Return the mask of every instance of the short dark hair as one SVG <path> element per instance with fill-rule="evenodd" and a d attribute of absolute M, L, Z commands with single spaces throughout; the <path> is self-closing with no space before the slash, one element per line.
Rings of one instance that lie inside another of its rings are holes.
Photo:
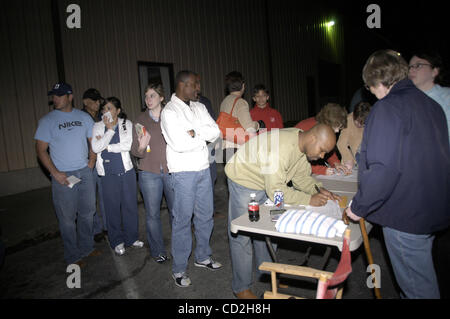
<path fill-rule="evenodd" d="M 438 52 L 432 51 L 417 51 L 411 56 L 413 57 L 415 56 L 421 59 L 423 59 L 429 62 L 430 63 L 432 68 L 436 68 L 439 70 L 438 75 L 434 78 L 434 83 L 439 84 L 441 84 L 443 80 L 444 68 L 443 61 L 441 57 Z"/>
<path fill-rule="evenodd" d="M 197 73 L 194 72 L 189 70 L 183 70 L 178 72 L 175 78 L 175 84 L 176 88 L 179 84 L 179 83 L 183 82 L 183 83 L 187 81 L 187 79 L 191 76 L 197 77 Z"/>
<path fill-rule="evenodd" d="M 164 99 L 161 103 L 163 107 L 166 104 L 165 99 L 165 93 L 164 88 L 162 83 L 158 81 L 159 82 L 152 82 L 148 84 L 144 92 L 145 95 L 150 89 L 152 89 L 160 96 L 164 98 Z M 146 107 L 145 101 L 141 109 L 143 112 L 147 110 L 147 105 Z"/>
<path fill-rule="evenodd" d="M 371 104 L 367 102 L 361 102 L 356 105 L 354 110 L 353 113 L 353 119 L 358 122 L 362 125 L 364 125 L 367 118 L 370 112 L 371 108 Z"/>
<path fill-rule="evenodd" d="M 225 76 L 225 85 L 226 93 L 228 94 L 232 92 L 240 91 L 242 88 L 245 81 L 241 73 L 237 71 L 232 71 Z"/>
<path fill-rule="evenodd" d="M 118 118 L 122 118 L 123 120 L 122 126 L 125 132 L 126 130 L 126 124 L 127 116 L 122 107 L 121 104 L 120 100 L 116 97 L 109 97 L 105 99 L 105 106 L 108 102 L 109 103 L 113 104 L 116 109 L 120 109 L 121 111 L 118 116 Z"/>
<path fill-rule="evenodd" d="M 260 91 L 264 91 L 268 96 L 269 94 L 269 90 L 264 86 L 266 85 L 261 84 L 257 84 L 253 89 L 253 96 L 254 96 Z"/>

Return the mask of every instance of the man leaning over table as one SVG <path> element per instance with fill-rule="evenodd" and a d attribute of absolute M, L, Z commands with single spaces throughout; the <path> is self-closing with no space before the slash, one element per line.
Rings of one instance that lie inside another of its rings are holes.
<path fill-rule="evenodd" d="M 321 183 L 317 182 L 311 175 L 311 166 L 309 162 L 323 157 L 334 148 L 336 141 L 335 134 L 331 127 L 323 124 L 318 124 L 306 132 L 296 128 L 288 128 L 264 133 L 255 138 L 250 140 L 239 149 L 226 165 L 225 172 L 228 178 L 229 198 L 229 210 L 228 229 L 232 263 L 232 290 L 239 299 L 255 299 L 256 297 L 250 289 L 252 285 L 253 253 L 252 247 L 255 251 L 256 264 L 271 260 L 265 241 L 254 239 L 252 244 L 252 238 L 241 234 L 235 235 L 230 232 L 231 221 L 247 213 L 250 194 L 255 192 L 257 200 L 261 206 L 269 197 L 272 201 L 275 189 L 283 191 L 285 204 L 321 206 L 325 205 L 328 199 L 339 199 L 339 196 L 335 195 L 323 188 Z M 319 194 L 316 190 L 316 184 L 321 189 Z M 293 187 L 286 186 L 291 180 Z"/>

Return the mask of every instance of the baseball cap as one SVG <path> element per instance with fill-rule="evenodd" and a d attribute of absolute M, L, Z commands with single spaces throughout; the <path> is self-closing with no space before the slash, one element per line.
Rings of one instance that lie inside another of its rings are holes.
<path fill-rule="evenodd" d="M 72 88 L 69 84 L 61 82 L 62 83 L 57 83 L 53 86 L 52 90 L 48 92 L 48 96 L 54 95 L 58 96 L 62 96 L 67 94 L 71 94 L 73 93 Z"/>
<path fill-rule="evenodd" d="M 98 90 L 94 88 L 88 88 L 84 93 L 82 99 L 90 99 L 94 101 L 103 100 L 103 98 L 100 94 Z"/>

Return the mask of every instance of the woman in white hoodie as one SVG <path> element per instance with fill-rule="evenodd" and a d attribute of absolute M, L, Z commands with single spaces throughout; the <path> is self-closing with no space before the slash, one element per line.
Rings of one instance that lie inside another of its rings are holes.
<path fill-rule="evenodd" d="M 121 255 L 125 254 L 125 247 L 133 246 L 138 248 L 143 247 L 143 242 L 138 240 L 138 219 L 136 174 L 134 170 L 130 155 L 130 151 L 132 143 L 132 131 L 133 127 L 132 122 L 126 119 L 126 115 L 122 110 L 120 100 L 114 97 L 106 98 L 106 103 L 103 108 L 103 114 L 102 121 L 95 123 L 93 128 L 92 149 L 97 155 L 96 167 L 98 174 L 102 179 L 102 188 L 107 224 L 108 236 L 111 247 L 115 250 L 116 254 Z"/>

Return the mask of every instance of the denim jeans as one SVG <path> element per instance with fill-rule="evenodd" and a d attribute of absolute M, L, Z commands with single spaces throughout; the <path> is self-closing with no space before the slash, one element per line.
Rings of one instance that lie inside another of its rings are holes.
<path fill-rule="evenodd" d="M 99 207 L 96 211 L 94 215 L 94 220 L 93 231 L 94 235 L 97 234 L 101 233 L 105 230 L 107 230 L 107 225 L 105 211 L 103 201 L 102 189 L 101 178 L 98 174 L 96 169 L 94 168 L 93 172 L 94 178 L 97 188 L 97 193 L 96 191 L 97 197 L 98 207 Z"/>
<path fill-rule="evenodd" d="M 213 227 L 213 198 L 210 173 L 209 168 L 201 171 L 184 172 L 172 173 L 171 176 L 174 193 L 172 233 L 172 250 L 173 262 L 172 269 L 173 273 L 185 272 L 188 264 L 188 260 L 192 250 L 192 245 L 191 222 L 193 215 L 193 222 L 195 230 L 196 245 L 195 252 L 195 260 L 200 262 L 208 259 L 211 255 L 211 249 L 209 243 Z"/>
<path fill-rule="evenodd" d="M 88 166 L 80 170 L 65 172 L 68 177 L 72 175 L 82 180 L 71 188 L 60 184 L 52 176 L 52 189 L 53 201 L 59 225 L 60 232 L 64 245 L 64 257 L 67 264 L 72 264 L 91 253 L 94 249 L 93 230 L 93 218 L 95 211 L 95 183 L 92 171 Z"/>
<path fill-rule="evenodd" d="M 127 247 L 132 245 L 138 238 L 138 217 L 137 194 L 137 187 L 136 174 L 133 168 L 122 175 L 106 175 L 102 177 L 102 188 L 107 224 L 109 244 L 113 249 L 118 245 L 122 243 Z"/>
<path fill-rule="evenodd" d="M 440 298 L 440 293 L 432 257 L 432 248 L 434 236 L 430 235 L 419 235 L 402 232 L 387 227 L 383 227 L 383 232 L 387 249 L 391 262 L 397 282 L 402 290 L 401 297 L 411 299 L 436 299 Z"/>
<path fill-rule="evenodd" d="M 215 206 L 214 193 L 215 185 L 217 178 L 217 166 L 215 161 L 213 160 L 210 164 L 209 168 L 211 179 L 212 188 L 213 196 L 213 210 L 215 213 Z"/>
<path fill-rule="evenodd" d="M 170 179 L 170 175 L 162 172 L 158 174 L 146 171 L 139 171 L 139 184 L 143 197 L 146 213 L 146 227 L 147 239 L 150 249 L 150 253 L 152 257 L 157 257 L 160 255 L 167 255 L 163 239 L 162 227 L 160 214 L 160 210 L 163 193 L 164 192 L 169 213 L 170 223 L 172 225 L 173 194 L 173 190 Z"/>
<path fill-rule="evenodd" d="M 228 233 L 232 265 L 232 289 L 234 293 L 238 293 L 248 289 L 252 286 L 253 280 L 253 248 L 255 252 L 255 257 L 256 267 L 258 275 L 264 274 L 257 269 L 261 263 L 265 261 L 272 262 L 272 259 L 266 243 L 263 238 L 252 238 L 246 235 L 239 234 L 234 234 L 230 232 L 231 221 L 243 215 L 248 214 L 248 204 L 250 200 L 250 194 L 255 192 L 257 200 L 261 206 L 268 198 L 264 190 L 252 190 L 235 183 L 228 178 L 229 199 L 228 220 Z M 272 244 L 273 248 L 276 249 L 276 245 Z"/>

